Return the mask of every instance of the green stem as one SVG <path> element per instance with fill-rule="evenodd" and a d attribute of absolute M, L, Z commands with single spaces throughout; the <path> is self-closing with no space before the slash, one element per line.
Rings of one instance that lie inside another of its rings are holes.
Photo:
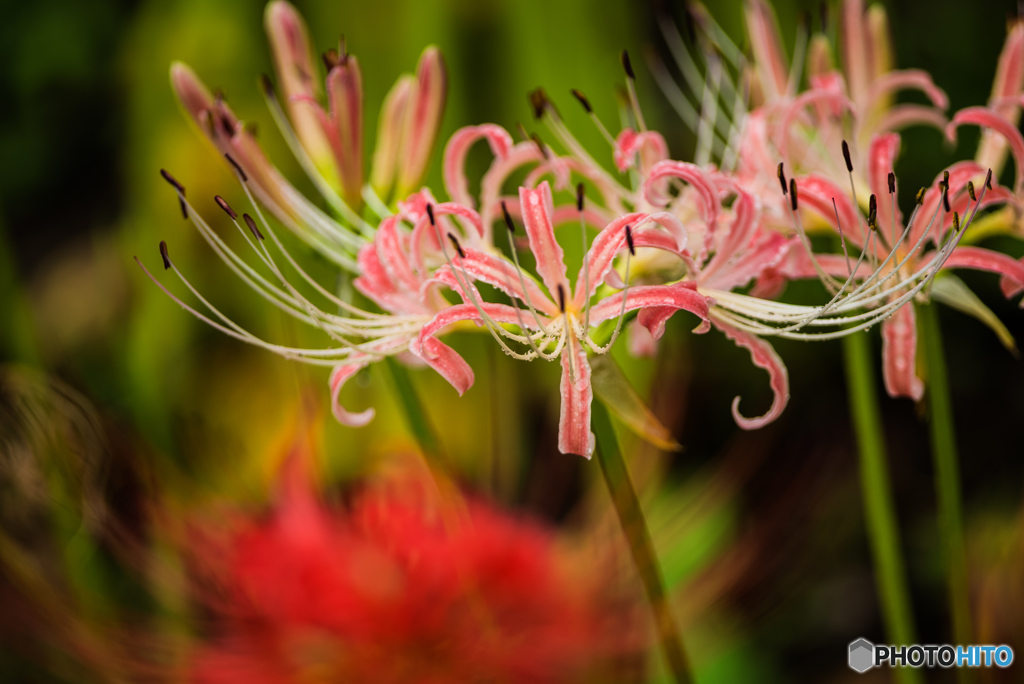
<path fill-rule="evenodd" d="M 916 642 L 904 565 L 901 553 L 898 527 L 882 428 L 870 341 L 867 331 L 849 335 L 843 339 L 845 364 L 852 418 L 860 457 L 860 472 L 867 531 L 873 559 L 887 641 L 893 645 L 908 645 Z M 898 681 L 908 684 L 924 681 L 919 670 L 901 666 L 893 672 Z"/>
<path fill-rule="evenodd" d="M 678 627 L 664 585 L 646 521 L 619 446 L 607 409 L 601 401 L 594 401 L 592 405 L 592 424 L 597 444 L 597 456 L 617 514 L 626 536 L 660 634 L 661 646 L 670 670 L 679 684 L 688 684 L 693 681 L 687 657 L 684 651 Z"/>
<path fill-rule="evenodd" d="M 931 442 L 936 478 L 939 529 L 947 567 L 954 640 L 959 644 L 971 644 L 971 622 L 968 579 L 963 530 L 958 458 L 947 370 L 936 306 L 930 304 L 917 307 L 920 335 L 926 364 L 928 385 L 927 394 Z"/>
<path fill-rule="evenodd" d="M 413 385 L 407 369 L 391 357 L 386 357 L 385 364 L 390 374 L 404 411 L 408 426 L 429 464 L 434 465 L 442 465 L 445 458 L 441 443 L 432 425 L 424 407 Z"/>

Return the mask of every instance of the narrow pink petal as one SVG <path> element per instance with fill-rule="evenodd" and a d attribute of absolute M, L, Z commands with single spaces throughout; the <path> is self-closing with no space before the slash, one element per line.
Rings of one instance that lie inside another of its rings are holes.
<path fill-rule="evenodd" d="M 534 279 L 528 274 L 523 273 L 523 281 L 526 285 L 526 292 L 521 286 L 518 274 L 513 264 L 502 258 L 470 248 L 465 248 L 465 258 L 458 259 L 459 276 L 464 270 L 472 279 L 485 282 L 501 290 L 506 294 L 526 303 L 528 294 L 530 304 L 539 311 L 551 316 L 559 315 L 559 309 L 541 289 Z M 436 273 L 450 272 L 448 265 L 443 265 Z M 532 321 L 532 315 L 523 320 Z"/>
<path fill-rule="evenodd" d="M 327 88 L 330 107 L 331 124 L 334 129 L 333 142 L 340 183 L 343 197 L 350 207 L 357 209 L 362 205 L 363 169 L 363 92 L 360 68 L 356 56 L 348 56 L 330 71 L 327 78 Z"/>
<path fill-rule="evenodd" d="M 588 297 L 592 296 L 612 266 L 615 257 L 626 245 L 625 230 L 626 226 L 636 227 L 639 223 L 649 218 L 647 213 L 631 213 L 617 218 L 602 229 L 594 239 L 587 254 L 585 264 L 581 267 L 576 279 L 576 285 L 573 301 L 574 307 L 581 308 Z M 585 276 L 589 276 L 590 292 L 584 292 Z"/>
<path fill-rule="evenodd" d="M 415 87 L 411 95 L 403 131 L 398 174 L 398 195 L 403 196 L 417 187 L 425 174 L 441 122 L 447 94 L 447 74 L 443 58 L 437 47 L 428 47 L 421 56 L 417 69 Z"/>
<path fill-rule="evenodd" d="M 845 72 L 849 82 L 851 97 L 859 105 L 865 102 L 869 86 L 868 49 L 867 40 L 863 23 L 863 5 L 861 0 L 846 0 L 843 5 L 842 18 L 842 48 L 844 59 Z"/>
<path fill-rule="evenodd" d="M 631 287 L 626 291 L 616 293 L 605 298 L 593 305 L 590 311 L 590 325 L 597 325 L 606 320 L 617 318 L 622 310 L 622 302 L 625 295 L 626 301 L 625 311 L 655 307 L 661 309 L 658 315 L 648 319 L 650 324 L 646 325 L 656 339 L 662 336 L 666 320 L 677 310 L 689 311 L 700 318 L 701 322 L 693 332 L 700 334 L 709 330 L 709 306 L 707 298 L 698 292 L 693 283 L 681 282 L 670 285 L 644 285 Z M 640 313 L 642 324 L 644 312 Z"/>
<path fill-rule="evenodd" d="M 778 232 L 766 232 L 748 249 L 737 255 L 738 257 L 712 272 L 706 270 L 701 274 L 700 283 L 702 287 L 723 290 L 729 290 L 744 286 L 752 280 L 761 277 L 767 270 L 777 267 L 787 256 L 793 247 L 793 242 Z"/>
<path fill-rule="evenodd" d="M 668 203 L 670 198 L 663 193 L 658 191 L 659 181 L 669 178 L 678 178 L 688 183 L 695 189 L 700 200 L 700 211 L 702 218 L 708 226 L 709 232 L 714 230 L 720 210 L 720 205 L 717 189 L 704 170 L 697 165 L 685 162 L 667 160 L 658 163 L 653 166 L 645 182 L 643 189 L 643 194 L 652 205 L 659 206 L 664 206 Z"/>
<path fill-rule="evenodd" d="M 757 418 L 746 418 L 739 413 L 740 396 L 735 397 L 732 404 L 732 414 L 738 426 L 748 431 L 761 428 L 777 419 L 787 405 L 789 397 L 788 372 L 781 359 L 769 343 L 756 336 L 728 325 L 718 320 L 714 320 L 714 325 L 736 344 L 748 350 L 755 365 L 768 371 L 773 392 L 773 402 L 767 413 Z"/>
<path fill-rule="evenodd" d="M 778 25 L 773 9 L 763 0 L 748 0 L 746 4 L 746 21 L 758 76 L 765 99 L 770 100 L 787 93 L 788 79 L 788 64 L 784 54 L 778 29 Z"/>
<path fill-rule="evenodd" d="M 504 159 L 495 158 L 490 167 L 481 180 L 481 215 L 483 219 L 487 235 L 491 234 L 490 228 L 494 220 L 501 217 L 500 201 L 502 200 L 502 190 L 511 175 L 526 165 L 543 160 L 543 156 L 532 141 L 517 143 Z"/>
<path fill-rule="evenodd" d="M 848 242 L 860 246 L 864 245 L 864 235 L 861 214 L 849 197 L 849 188 L 844 189 L 831 180 L 819 175 L 810 175 L 797 179 L 800 208 L 810 207 L 838 231 L 836 220 L 836 208 L 841 222 L 843 235 Z M 835 208 L 832 204 L 835 199 Z"/>
<path fill-rule="evenodd" d="M 1024 291 L 1024 283 L 1008 276 L 1003 276 L 1000 280 L 1000 286 L 1004 296 L 1008 299 L 1017 295 Z M 1024 267 L 1024 257 L 1019 261 Z"/>
<path fill-rule="evenodd" d="M 738 186 L 734 186 L 733 190 L 736 195 L 733 205 L 733 220 L 726 231 L 719 230 L 718 246 L 713 257 L 703 269 L 702 278 L 710 278 L 716 273 L 733 265 L 742 257 L 750 244 L 758 225 L 758 207 L 754 197 Z"/>
<path fill-rule="evenodd" d="M 962 246 L 955 248 L 946 261 L 943 268 L 968 268 L 996 273 L 1003 276 L 1003 293 L 1011 292 L 1008 297 L 1024 289 L 1024 263 L 1002 253 L 982 248 L 970 246 Z"/>
<path fill-rule="evenodd" d="M 403 237 L 399 233 L 399 217 L 391 216 L 381 222 L 374 239 L 378 258 L 393 283 L 412 292 L 418 292 L 421 282 L 414 273 L 408 259 L 407 250 L 403 248 Z"/>
<path fill-rule="evenodd" d="M 566 275 L 563 250 L 555 238 L 552 221 L 553 205 L 550 187 L 547 181 L 543 181 L 537 189 L 519 187 L 520 206 L 531 249 L 536 260 L 536 269 L 551 294 L 555 296 L 559 287 L 563 287 L 567 297 L 570 291 Z"/>
<path fill-rule="evenodd" d="M 363 362 L 337 366 L 332 370 L 329 380 L 332 413 L 340 423 L 349 427 L 362 427 L 369 423 L 375 415 L 375 410 L 370 408 L 358 413 L 348 412 L 339 402 L 339 394 L 347 380 L 366 366 L 369 360 Z"/>
<path fill-rule="evenodd" d="M 352 281 L 357 290 L 384 310 L 393 313 L 426 313 L 425 306 L 415 298 L 413 293 L 401 291 L 391 279 L 390 275 L 379 261 L 376 244 L 369 244 L 361 248 L 358 257 L 358 263 L 360 267 L 360 275 Z"/>
<path fill-rule="evenodd" d="M 552 218 L 552 223 L 556 227 L 566 224 L 578 224 L 580 213 L 574 203 L 555 206 Z M 583 216 L 585 224 L 599 230 L 609 223 L 612 219 L 609 213 L 601 207 L 584 206 Z M 514 218 L 520 216 L 518 209 L 518 199 L 506 204 Z M 516 212 L 512 211 L 513 203 L 516 208 Z"/>
<path fill-rule="evenodd" d="M 595 449 L 595 438 L 590 429 L 593 394 L 591 383 L 591 371 L 585 351 L 575 336 L 570 334 L 566 346 L 561 355 L 562 372 L 560 385 L 561 399 L 558 446 L 560 452 L 566 454 L 575 454 L 590 459 Z M 570 362 L 573 366 L 570 374 Z"/>
<path fill-rule="evenodd" d="M 1019 194 L 1024 184 L 1024 139 L 1016 125 L 1010 122 L 1006 117 L 991 109 L 984 107 L 970 107 L 956 112 L 946 131 L 947 137 L 951 140 L 955 140 L 957 127 L 964 125 L 977 125 L 995 132 L 1003 136 L 1009 145 L 1016 161 L 1015 191 Z"/>
<path fill-rule="evenodd" d="M 922 398 L 924 390 L 923 382 L 916 376 L 916 355 L 917 337 L 915 312 L 913 303 L 907 303 L 896 311 L 882 326 L 883 348 L 883 376 L 886 389 L 891 397 L 907 397 L 917 401 Z"/>
<path fill-rule="evenodd" d="M 449 140 L 444 151 L 444 181 L 446 190 L 451 200 L 473 208 L 474 202 L 468 188 L 468 180 L 464 172 L 465 160 L 469 150 L 479 139 L 486 138 L 495 157 L 499 159 L 507 158 L 514 144 L 512 138 L 504 128 L 494 124 L 477 125 L 460 128 Z"/>
<path fill-rule="evenodd" d="M 821 34 L 816 34 L 811 40 L 808 47 L 806 72 L 808 80 L 812 85 L 814 80 L 822 77 L 833 70 L 833 58 L 831 45 L 828 38 Z"/>
<path fill-rule="evenodd" d="M 892 212 L 895 205 L 896 230 L 901 232 L 903 228 L 902 214 L 888 191 L 888 174 L 894 171 L 895 160 L 899 153 L 901 139 L 898 133 L 884 133 L 873 137 L 869 145 L 868 162 L 868 183 L 872 193 L 876 195 L 877 203 L 877 226 L 888 241 L 893 233 L 893 217 Z"/>
<path fill-rule="evenodd" d="M 999 60 L 989 105 L 1016 127 L 1020 118 L 1020 109 L 1017 101 L 1024 88 L 1024 23 L 1017 19 L 1011 26 Z M 994 175 L 998 176 L 1005 161 L 1006 143 L 1002 137 L 989 131 L 985 131 L 979 144 L 976 159 L 981 167 L 993 169 Z"/>
<path fill-rule="evenodd" d="M 845 110 L 857 114 L 853 103 L 840 89 L 833 87 L 814 88 L 799 95 L 785 110 L 775 134 L 775 144 L 785 159 L 800 159 L 799 150 L 791 146 L 792 135 L 807 108 L 813 106 L 817 109 L 827 112 L 830 117 L 840 117 Z"/>
<path fill-rule="evenodd" d="M 173 62 L 170 71 L 170 80 L 176 97 L 196 124 L 200 126 L 200 114 L 204 112 L 209 113 L 213 106 L 213 96 L 205 85 L 188 65 L 181 62 Z"/>

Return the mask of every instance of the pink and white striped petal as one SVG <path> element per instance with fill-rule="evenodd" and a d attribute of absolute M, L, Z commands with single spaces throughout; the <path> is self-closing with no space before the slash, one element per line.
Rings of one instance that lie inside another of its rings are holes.
<path fill-rule="evenodd" d="M 563 251 L 555 238 L 552 221 L 553 204 L 549 182 L 544 181 L 535 189 L 519 187 L 520 208 L 531 249 L 536 261 L 536 269 L 552 297 L 556 297 L 560 286 L 567 298 L 570 294 Z"/>
<path fill-rule="evenodd" d="M 1002 253 L 982 248 L 970 246 L 962 246 L 954 249 L 944 264 L 944 269 L 957 268 L 968 268 L 996 273 L 1002 275 L 1001 284 L 1004 293 L 1008 298 L 1024 289 L 1024 263 Z"/>
<path fill-rule="evenodd" d="M 1024 138 L 1018 128 L 1005 117 L 994 110 L 986 107 L 970 107 L 957 112 L 946 129 L 946 135 L 948 139 L 955 141 L 957 127 L 964 125 L 977 125 L 985 129 L 993 131 L 1003 136 L 1012 151 L 1016 163 L 1015 192 L 1019 194 L 1024 186 Z"/>
<path fill-rule="evenodd" d="M 692 332 L 700 334 L 706 332 L 710 327 L 708 298 L 697 292 L 695 284 L 688 282 L 681 282 L 670 285 L 645 285 L 630 287 L 628 290 L 611 295 L 594 304 L 590 311 L 590 322 L 593 327 L 604 321 L 617 318 L 622 310 L 623 297 L 625 297 L 625 312 L 642 309 L 639 319 L 657 340 L 663 335 L 665 322 L 678 310 L 684 310 L 694 314 L 700 318 L 701 322 Z M 648 313 L 647 309 L 656 309 L 655 314 Z"/>
<path fill-rule="evenodd" d="M 882 327 L 883 349 L 883 379 L 888 394 L 893 397 L 906 397 L 917 401 L 922 398 L 924 391 L 923 381 L 916 376 L 916 349 L 917 343 L 916 318 L 914 304 L 909 302 L 897 310 L 891 317 L 884 322 Z"/>
<path fill-rule="evenodd" d="M 369 423 L 375 416 L 375 411 L 372 407 L 360 412 L 350 412 L 339 403 L 339 394 L 347 380 L 356 374 L 371 361 L 371 357 L 367 356 L 363 362 L 335 366 L 330 374 L 329 381 L 332 414 L 342 425 L 355 428 L 362 427 Z"/>
<path fill-rule="evenodd" d="M 595 438 L 591 430 L 591 405 L 593 398 L 590 367 L 585 350 L 574 335 L 570 334 L 561 355 L 562 374 L 560 383 L 561 399 L 558 444 L 559 451 L 564 454 L 575 454 L 590 459 L 595 449 Z"/>

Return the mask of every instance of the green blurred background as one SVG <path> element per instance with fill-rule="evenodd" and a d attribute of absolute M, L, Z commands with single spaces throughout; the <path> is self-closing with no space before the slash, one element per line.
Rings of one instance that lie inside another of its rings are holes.
<path fill-rule="evenodd" d="M 257 75 L 271 71 L 260 0 L 50 0 L 32 3 L 3 3 L 0 37 L 0 362 L 37 369 L 72 386 L 97 407 L 114 444 L 114 509 L 159 488 L 187 504 L 222 496 L 261 502 L 280 459 L 281 441 L 309 401 L 324 408 L 327 372 L 303 368 L 230 339 L 193 320 L 146 279 L 131 258 L 158 267 L 157 243 L 166 239 L 177 263 L 209 298 L 257 335 L 277 341 L 316 340 L 242 287 L 180 216 L 175 197 L 157 173 L 167 167 L 188 189 L 189 197 L 222 235 L 230 234 L 211 198 L 215 193 L 242 204 L 233 177 L 176 106 L 167 77 L 171 60 L 185 60 L 212 87 L 221 86 L 237 115 L 255 124 L 272 160 L 302 189 L 313 194 L 276 130 L 258 92 Z M 770 399 L 765 376 L 720 335 L 690 336 L 685 321 L 675 320 L 656 359 L 637 361 L 618 355 L 636 386 L 685 447 L 670 457 L 629 442 L 638 469 L 652 472 L 646 498 L 671 582 L 681 590 L 689 640 L 699 646 L 700 681 L 842 681 L 845 644 L 858 636 L 883 640 L 862 519 L 839 344 L 775 343 L 789 369 L 793 396 L 781 421 L 753 435 L 739 432 L 728 413 L 732 396 L 741 395 L 747 415 L 765 409 Z M 462 125 L 487 121 L 535 129 L 525 93 L 544 86 L 575 133 L 610 166 L 606 146 L 567 92 L 583 89 L 607 124 L 618 122 L 614 88 L 622 82 L 619 50 L 630 49 L 648 124 L 664 132 L 676 159 L 690 159 L 694 142 L 648 75 L 644 54 L 668 55 L 655 18 L 683 16 L 674 3 L 537 0 L 297 2 L 319 51 L 336 45 L 340 33 L 363 67 L 368 145 L 382 98 L 400 73 L 412 70 L 423 47 L 435 42 L 448 60 L 450 91 L 440 140 Z M 961 453 L 977 623 L 989 631 L 979 642 L 1024 645 L 1024 526 L 1021 509 L 1024 367 L 978 322 L 944 308 L 942 315 Z M 521 364 L 503 356 L 486 336 L 462 335 L 452 343 L 477 369 L 477 383 L 463 399 L 432 371 L 413 372 L 416 384 L 467 486 L 573 531 L 596 472 L 587 461 L 556 453 L 558 369 L 552 364 Z M 986 102 L 1012 2 L 888 3 L 898 66 L 929 69 L 957 108 Z M 926 427 L 912 401 L 881 400 L 921 641 L 942 644 L 948 635 Z M 349 384 L 341 398 L 351 408 L 377 407 L 378 417 L 366 428 L 354 431 L 324 420 L 324 472 L 329 481 L 343 481 L 411 442 L 383 369 L 370 368 Z M 955 151 L 934 130 L 908 131 L 897 170 L 903 187 L 917 187 L 975 147 L 976 132 L 964 132 Z M 1024 339 L 1024 314 L 1000 296 L 994 275 L 961 274 L 1018 339 Z M 15 640 L 0 640 L 0 681 L 51 681 Z M 774 2 L 790 50 L 801 11 L 820 21 L 819 2 Z M 709 3 L 720 23 L 744 45 L 740 2 Z M 108 588 L 132 582 L 101 562 L 109 604 L 132 604 L 134 593 Z M 327 264 L 295 243 L 295 250 L 326 283 L 333 277 Z M 126 471 L 156 473 L 156 486 L 116 475 Z M 1007 238 L 989 244 L 1020 257 L 1024 247 Z M 427 184 L 441 187 L 438 149 Z M 482 172 L 489 157 L 476 148 L 469 164 Z M 707 589 L 719 572 L 726 588 Z M 104 557 L 102 539 L 91 553 Z"/>

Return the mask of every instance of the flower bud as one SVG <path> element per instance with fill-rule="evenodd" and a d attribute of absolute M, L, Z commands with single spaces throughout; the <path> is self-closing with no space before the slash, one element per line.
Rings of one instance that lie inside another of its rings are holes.
<path fill-rule="evenodd" d="M 447 88 L 447 75 L 443 59 L 438 49 L 432 46 L 423 51 L 417 69 L 416 78 L 405 119 L 399 156 L 400 161 L 397 176 L 397 191 L 399 197 L 403 197 L 417 188 L 426 172 L 430 157 L 440 126 L 445 104 Z"/>
<path fill-rule="evenodd" d="M 394 183 L 402 133 L 411 95 L 415 86 L 415 78 L 408 74 L 400 77 L 385 98 L 378 120 L 377 140 L 375 145 L 371 175 L 371 184 L 375 192 L 386 201 Z"/>
<path fill-rule="evenodd" d="M 355 56 L 344 56 L 330 71 L 327 78 L 327 87 L 330 112 L 329 124 L 335 129 L 330 137 L 334 151 L 342 197 L 351 208 L 358 209 L 362 203 L 361 195 L 363 180 L 363 93 L 360 68 Z"/>

